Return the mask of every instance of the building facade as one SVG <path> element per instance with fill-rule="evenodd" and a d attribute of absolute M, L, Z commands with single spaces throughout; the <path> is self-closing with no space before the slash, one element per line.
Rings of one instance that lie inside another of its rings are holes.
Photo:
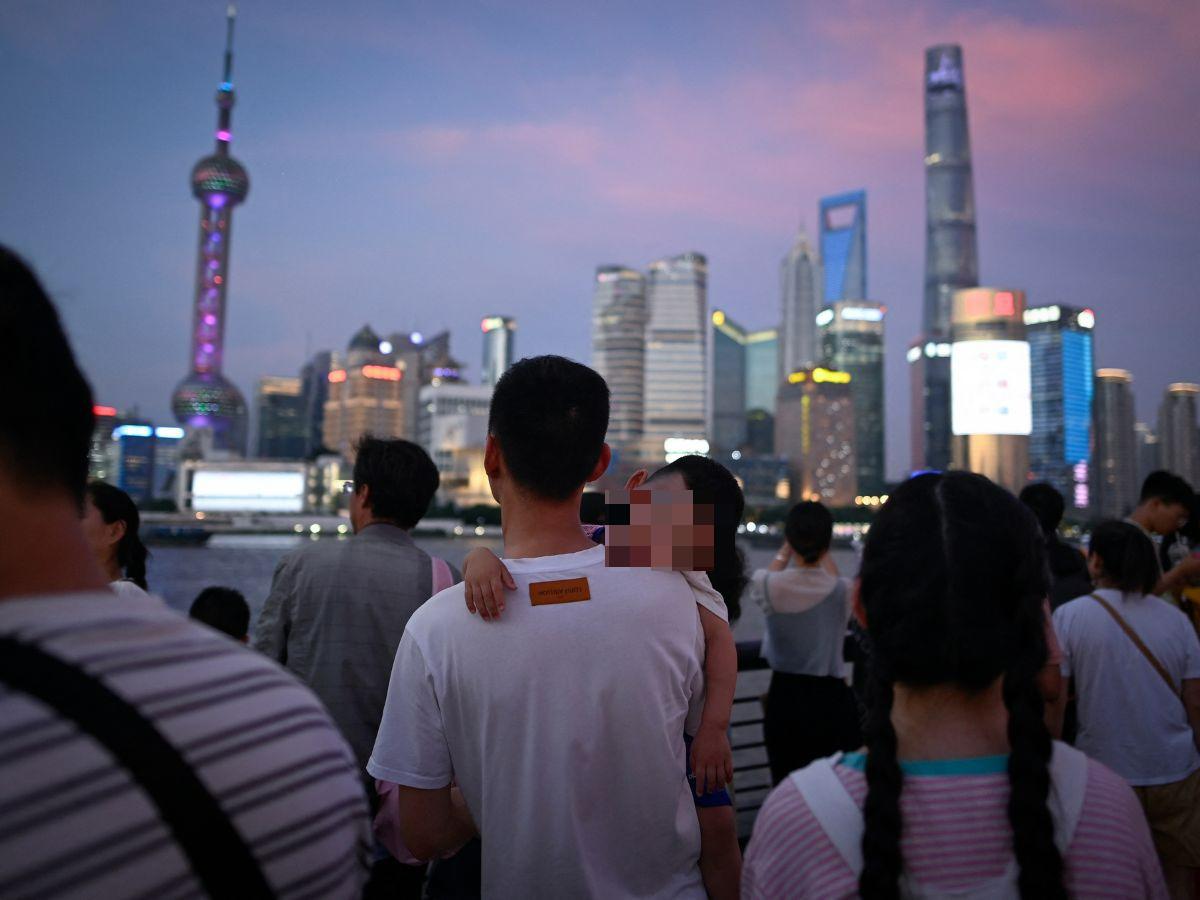
<path fill-rule="evenodd" d="M 770 456 L 774 451 L 774 421 L 777 396 L 780 384 L 780 345 L 778 328 L 747 333 L 745 350 L 746 422 L 746 436 L 745 449 L 756 456 Z"/>
<path fill-rule="evenodd" d="M 481 328 L 483 333 L 482 384 L 493 388 L 501 377 L 512 365 L 515 360 L 514 353 L 514 338 L 516 327 L 516 319 L 508 316 L 489 316 L 482 319 Z"/>
<path fill-rule="evenodd" d="M 788 460 L 790 475 L 790 500 L 794 503 L 803 500 L 816 500 L 835 507 L 850 507 L 858 494 L 855 448 L 855 417 L 850 373 L 819 367 L 791 372 L 779 391 L 775 426 L 776 456 Z"/>
<path fill-rule="evenodd" d="M 1179 475 L 1187 480 L 1195 490 L 1200 488 L 1200 434 L 1197 429 L 1197 404 L 1200 397 L 1200 384 L 1182 382 L 1169 384 L 1158 412 L 1158 432 L 1160 443 L 1160 457 L 1162 467 Z"/>
<path fill-rule="evenodd" d="M 223 78 L 217 94 L 218 118 L 215 153 L 198 161 L 191 172 L 192 194 L 201 204 L 199 239 L 193 307 L 189 371 L 173 393 L 172 409 L 180 426 L 212 429 L 214 449 L 241 455 L 246 451 L 247 425 L 246 404 L 238 388 L 223 375 L 224 346 L 232 219 L 234 208 L 245 200 L 250 186 L 246 169 L 230 155 L 231 113 L 235 100 L 232 81 L 232 48 L 235 8 L 230 4 L 227 19 L 227 35 Z"/>
<path fill-rule="evenodd" d="M 1158 437 L 1150 426 L 1141 422 L 1135 422 L 1135 451 L 1137 463 L 1136 468 L 1135 483 L 1140 486 L 1151 472 L 1161 468 Z"/>
<path fill-rule="evenodd" d="M 1096 371 L 1094 383 L 1092 432 L 1094 440 L 1091 465 L 1091 517 L 1096 520 L 1126 517 L 1136 504 L 1140 487 L 1137 477 L 1137 453 L 1135 443 L 1135 411 L 1131 374 L 1123 369 L 1103 368 Z"/>
<path fill-rule="evenodd" d="M 831 369 L 851 373 L 851 393 L 854 400 L 857 493 L 876 495 L 884 493 L 886 474 L 885 464 L 884 327 L 886 308 L 883 304 L 862 300 L 837 302 L 825 308 L 817 317 L 823 363 Z"/>
<path fill-rule="evenodd" d="M 638 457 L 641 448 L 644 408 L 644 387 L 646 323 L 646 278 L 639 272 L 624 266 L 608 265 L 596 268 L 592 312 L 592 365 L 608 384 L 611 396 L 611 411 L 607 440 L 617 457 Z"/>
<path fill-rule="evenodd" d="M 950 426 L 950 382 L 949 373 L 951 346 L 948 336 L 936 339 L 922 334 L 909 345 L 906 356 L 909 368 L 910 414 L 910 472 L 927 471 L 926 459 L 945 457 L 948 461 Z M 945 440 L 945 451 L 930 449 L 930 443 Z M 944 377 L 930 374 L 936 368 L 945 368 Z"/>
<path fill-rule="evenodd" d="M 332 354 L 328 351 L 320 351 L 313 355 L 309 361 L 302 367 L 300 375 L 303 412 L 304 445 L 303 458 L 312 459 L 323 452 L 324 448 L 323 428 L 325 403 L 328 398 L 329 379 L 328 374 L 332 367 Z"/>
<path fill-rule="evenodd" d="M 1052 484 L 1063 496 L 1069 509 L 1085 510 L 1089 505 L 1089 466 L 1091 454 L 1091 415 L 1093 391 L 1093 333 L 1095 318 L 1093 310 L 1060 305 L 1026 308 L 1024 315 L 1026 335 L 1030 348 L 1032 383 L 1032 428 L 1029 453 L 1031 478 Z"/>
<path fill-rule="evenodd" d="M 926 240 L 923 324 L 924 340 L 939 343 L 949 339 L 952 316 L 952 297 L 957 290 L 979 284 L 972 165 L 968 126 L 962 51 L 958 45 L 938 45 L 926 49 L 923 88 L 925 104 Z M 950 404 L 950 365 L 937 356 L 923 361 L 925 385 L 922 397 L 924 460 L 914 460 L 914 466 L 941 470 L 950 463 L 950 418 L 943 404 Z"/>
<path fill-rule="evenodd" d="M 818 351 L 814 318 L 821 306 L 821 264 L 817 253 L 810 243 L 803 229 L 798 235 L 792 247 L 781 263 L 780 277 L 781 289 L 780 364 L 777 380 L 781 385 L 787 374 L 816 364 Z"/>
<path fill-rule="evenodd" d="M 440 479 L 438 498 L 441 503 L 452 503 L 462 506 L 493 502 L 483 462 L 492 392 L 492 386 L 457 383 L 441 383 L 422 386 L 420 392 L 420 409 L 418 441 L 426 450 L 438 468 Z"/>
<path fill-rule="evenodd" d="M 642 455 L 644 464 L 657 467 L 670 455 L 668 440 L 674 446 L 683 441 L 696 448 L 707 443 L 706 433 L 707 419 L 706 397 L 707 373 L 706 349 L 709 324 L 707 312 L 707 263 L 704 255 L 693 252 L 659 260 L 650 265 L 647 281 L 647 321 L 645 345 Z"/>
<path fill-rule="evenodd" d="M 391 343 L 383 341 L 366 325 L 352 339 L 344 356 L 335 356 L 327 378 L 329 385 L 323 425 L 323 441 L 327 448 L 352 462 L 354 457 L 354 446 L 362 435 L 367 434 L 382 438 L 415 437 L 415 430 L 407 427 L 404 389 L 405 368 L 398 366 Z"/>
<path fill-rule="evenodd" d="M 709 419 L 708 436 L 714 453 L 721 457 L 741 448 L 747 440 L 746 400 L 747 346 L 747 332 L 722 310 L 715 310 L 711 317 L 709 356 L 711 362 L 709 382 Z"/>
<path fill-rule="evenodd" d="M 863 300 L 867 295 L 866 193 L 862 189 L 820 199 L 819 205 L 820 234 L 819 238 L 821 263 L 823 270 L 823 300 L 825 305 L 846 300 Z"/>
<path fill-rule="evenodd" d="M 256 395 L 256 417 L 257 429 L 255 454 L 258 458 L 275 459 L 301 459 L 305 457 L 306 447 L 306 413 L 302 379 L 297 377 L 265 376 L 259 380 Z"/>

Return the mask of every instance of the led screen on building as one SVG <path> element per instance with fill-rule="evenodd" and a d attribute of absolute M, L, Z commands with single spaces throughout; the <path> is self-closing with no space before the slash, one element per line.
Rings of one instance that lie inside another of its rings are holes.
<path fill-rule="evenodd" d="M 302 471 L 229 471 L 212 471 L 200 470 L 195 472 L 192 481 L 192 508 L 197 511 L 214 512 L 302 512 L 304 508 L 305 477 Z"/>
<path fill-rule="evenodd" d="M 1030 435 L 1032 428 L 1030 353 L 1028 342 L 977 340 L 956 342 L 951 347 L 951 398 L 952 430 L 954 435 Z"/>

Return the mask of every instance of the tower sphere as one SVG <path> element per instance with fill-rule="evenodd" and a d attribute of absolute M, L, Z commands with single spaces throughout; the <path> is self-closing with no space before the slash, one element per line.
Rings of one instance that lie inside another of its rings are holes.
<path fill-rule="evenodd" d="M 214 154 L 203 158 L 196 163 L 191 174 L 192 192 L 195 197 L 211 206 L 230 205 L 241 203 L 247 196 L 249 188 L 249 177 L 243 166 L 231 157 Z M 223 203 L 212 203 L 210 199 L 213 195 L 223 195 L 226 199 Z"/>

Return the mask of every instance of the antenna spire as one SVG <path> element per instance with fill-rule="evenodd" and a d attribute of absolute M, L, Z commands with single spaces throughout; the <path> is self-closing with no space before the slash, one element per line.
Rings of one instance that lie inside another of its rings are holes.
<path fill-rule="evenodd" d="M 235 4 L 230 3 L 227 8 L 227 38 L 224 59 L 224 65 L 223 82 L 230 83 L 232 78 L 233 44 L 234 28 L 237 11 Z"/>

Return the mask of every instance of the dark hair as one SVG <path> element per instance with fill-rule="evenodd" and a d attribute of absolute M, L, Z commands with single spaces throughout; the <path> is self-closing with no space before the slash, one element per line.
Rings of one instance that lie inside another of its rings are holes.
<path fill-rule="evenodd" d="M 140 516 L 135 503 L 125 491 L 105 482 L 94 481 L 87 484 L 87 495 L 105 523 L 112 524 L 119 521 L 124 523 L 125 530 L 116 547 L 117 563 L 127 578 L 144 590 L 148 589 L 146 578 L 146 563 L 149 553 L 140 538 Z"/>
<path fill-rule="evenodd" d="M 11 468 L 15 482 L 35 488 L 66 490 L 81 508 L 87 479 L 89 450 L 94 424 L 92 393 L 75 360 L 55 308 L 30 268 L 8 249 L 0 245 L 0 331 L 8 341 L 0 359 L 0 382 L 14 387 L 6 395 L 6 409 L 0 420 L 0 463 Z"/>
<path fill-rule="evenodd" d="M 714 565 L 707 573 L 714 588 L 722 595 L 729 613 L 731 625 L 740 617 L 740 598 L 748 582 L 744 557 L 736 542 L 737 530 L 744 512 L 744 496 L 736 479 L 728 469 L 709 458 L 695 455 L 688 455 L 679 458 L 655 472 L 650 480 L 677 472 L 693 495 L 693 502 L 713 504 L 714 511 Z"/>
<path fill-rule="evenodd" d="M 1045 536 L 1049 537 L 1056 532 L 1065 512 L 1065 502 L 1062 494 L 1050 484 L 1042 482 L 1028 485 L 1020 491 L 1019 500 L 1032 510 L 1040 525 Z"/>
<path fill-rule="evenodd" d="M 1171 472 L 1163 470 L 1157 470 L 1150 473 L 1143 482 L 1139 503 L 1143 503 L 1156 498 L 1167 505 L 1179 504 L 1189 508 L 1192 501 L 1193 493 L 1192 487 L 1184 478 Z"/>
<path fill-rule="evenodd" d="M 1089 544 L 1089 554 L 1099 559 L 1103 575 L 1110 585 L 1127 593 L 1152 594 L 1161 575 L 1154 545 L 1138 526 L 1124 521 L 1108 521 L 1100 524 L 1093 530 Z"/>
<path fill-rule="evenodd" d="M 785 527 L 785 536 L 790 546 L 805 563 L 813 564 L 829 549 L 832 539 L 834 519 L 829 510 L 820 502 L 806 501 L 797 504 L 789 511 Z"/>
<path fill-rule="evenodd" d="M 560 356 L 549 355 L 523 359 L 511 367 L 498 381 L 491 402 L 488 427 L 515 482 L 538 497 L 550 500 L 566 500 L 587 481 L 601 456 L 609 419 L 609 389 L 603 378 L 592 369 Z"/>
<path fill-rule="evenodd" d="M 189 616 L 238 640 L 244 639 L 248 634 L 250 611 L 242 593 L 233 588 L 217 586 L 211 586 L 201 590 L 189 608 Z"/>
<path fill-rule="evenodd" d="M 405 529 L 412 529 L 426 513 L 440 483 L 438 470 L 424 449 L 415 443 L 401 439 L 382 439 L 363 434 L 357 444 L 353 476 L 356 491 L 363 486 L 369 487 L 369 507 L 374 518 L 390 521 Z"/>
<path fill-rule="evenodd" d="M 1042 718 L 1042 702 L 1035 679 L 1047 656 L 1042 605 L 1047 591 L 1044 540 L 1031 512 L 1012 495 L 981 476 L 964 472 L 918 475 L 896 490 L 875 518 L 865 543 L 861 571 L 861 596 L 874 652 L 871 665 L 872 701 L 867 724 L 867 795 L 864 806 L 863 867 L 858 888 L 864 898 L 899 897 L 898 880 L 904 867 L 900 847 L 902 774 L 897 759 L 897 737 L 891 721 L 894 682 L 916 685 L 952 684 L 969 691 L 983 690 L 1001 676 L 1008 721 L 1010 798 L 1007 804 L 1022 898 L 1065 898 L 1062 859 L 1055 844 L 1053 821 L 1047 803 L 1052 744 Z"/>

